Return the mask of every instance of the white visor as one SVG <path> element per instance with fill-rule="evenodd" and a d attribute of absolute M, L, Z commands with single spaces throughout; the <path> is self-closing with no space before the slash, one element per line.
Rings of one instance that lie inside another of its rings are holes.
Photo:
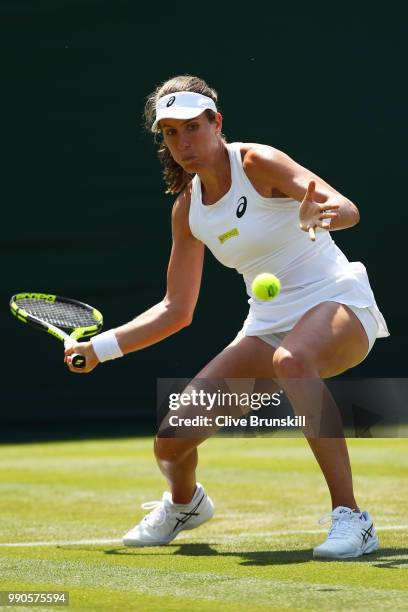
<path fill-rule="evenodd" d="M 176 119 L 191 119 L 198 116 L 207 109 L 217 112 L 216 105 L 212 99 L 204 95 L 193 92 L 176 92 L 164 96 L 159 99 L 156 105 L 156 118 L 151 129 L 154 133 L 158 131 L 158 122 L 163 119 L 167 118 Z"/>

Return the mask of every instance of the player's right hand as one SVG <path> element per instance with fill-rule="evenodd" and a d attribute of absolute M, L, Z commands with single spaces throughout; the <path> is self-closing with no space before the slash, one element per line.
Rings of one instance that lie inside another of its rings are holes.
<path fill-rule="evenodd" d="M 91 372 L 98 365 L 99 361 L 95 353 L 91 342 L 77 342 L 69 340 L 65 342 L 65 352 L 64 361 L 67 365 L 70 371 L 79 374 Z M 86 366 L 83 368 L 77 368 L 73 366 L 71 355 L 76 354 L 85 356 L 86 360 Z"/>

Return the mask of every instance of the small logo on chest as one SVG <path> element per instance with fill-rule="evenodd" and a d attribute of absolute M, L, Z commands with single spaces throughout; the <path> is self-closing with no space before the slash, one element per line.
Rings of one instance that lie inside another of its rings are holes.
<path fill-rule="evenodd" d="M 247 207 L 247 196 L 242 196 L 238 199 L 236 213 L 237 218 L 241 218 L 245 214 Z M 239 236 L 239 231 L 236 227 L 218 236 L 219 242 L 222 244 L 226 242 L 229 239 L 233 237 Z"/>
<path fill-rule="evenodd" d="M 239 234 L 239 232 L 237 228 L 233 228 L 227 232 L 218 236 L 219 242 L 222 244 L 232 237 L 240 235 Z"/>
<path fill-rule="evenodd" d="M 242 196 L 238 201 L 238 205 L 236 210 L 236 214 L 238 218 L 240 218 L 245 214 L 247 207 L 247 198 L 244 196 Z"/>

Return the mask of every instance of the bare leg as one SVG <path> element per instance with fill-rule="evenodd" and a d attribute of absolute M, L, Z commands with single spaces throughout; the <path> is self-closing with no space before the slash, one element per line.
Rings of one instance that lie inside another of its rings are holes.
<path fill-rule="evenodd" d="M 304 316 L 276 350 L 258 338 L 248 337 L 237 339 L 216 357 L 198 374 L 196 378 L 259 378 L 273 379 L 312 377 L 321 378 L 335 376 L 360 362 L 367 352 L 368 340 L 359 320 L 348 308 L 330 301 L 311 309 Z M 174 502 L 185 503 L 190 501 L 194 492 L 197 461 L 197 446 L 206 439 L 190 439 L 158 438 L 155 444 L 155 453 L 160 469 L 169 482 Z M 309 437 L 308 442 L 322 471 L 328 486 L 334 507 L 340 505 L 358 509 L 354 496 L 350 463 L 345 438 L 317 438 Z M 304 394 L 297 397 L 290 397 L 295 413 L 302 414 L 304 407 Z"/>
<path fill-rule="evenodd" d="M 279 364 L 279 354 L 277 351 L 275 361 L 277 370 L 282 377 L 280 383 L 291 403 L 295 414 L 305 416 L 306 424 L 304 431 L 305 436 L 321 469 L 327 483 L 331 497 L 333 509 L 338 506 L 344 506 L 358 510 L 358 506 L 354 497 L 351 467 L 346 442 L 343 433 L 341 419 L 336 403 L 323 381 L 319 377 L 315 371 L 306 371 L 304 359 L 298 363 L 293 358 L 291 363 Z"/>
<path fill-rule="evenodd" d="M 236 339 L 197 374 L 196 378 L 201 379 L 238 378 L 263 378 L 270 379 L 274 377 L 272 362 L 275 349 L 257 338 L 253 337 L 244 337 Z M 196 484 L 196 470 L 198 459 L 197 446 L 207 438 L 168 438 L 158 437 L 155 441 L 155 455 L 159 467 L 169 484 L 172 495 L 173 503 L 189 503 L 193 496 Z"/>
<path fill-rule="evenodd" d="M 360 362 L 367 352 L 368 340 L 360 321 L 347 307 L 329 301 L 314 308 L 306 314 L 285 339 L 274 355 L 274 369 L 279 378 L 286 379 L 287 393 L 296 414 L 304 414 L 306 405 L 306 412 L 310 412 L 318 403 L 318 386 L 324 384 L 320 377 L 332 377 Z M 345 437 L 313 437 L 307 436 L 307 440 L 322 471 L 329 489 L 333 508 L 340 505 L 359 510 L 354 496 L 351 467 Z M 323 414 L 323 419 L 327 418 L 331 420 L 328 428 L 331 431 L 338 426 L 337 407 L 329 392 L 324 389 L 324 407 L 330 416 Z M 290 384 L 292 378 L 305 379 L 304 389 L 301 380 Z M 306 396 L 310 401 L 305 402 Z"/>
<path fill-rule="evenodd" d="M 332 505 L 333 509 L 339 506 L 343 506 L 360 511 L 354 496 L 351 467 L 346 442 L 344 438 L 306 438 L 322 471 L 328 486 L 331 497 Z"/>
<path fill-rule="evenodd" d="M 196 469 L 198 461 L 198 455 L 197 448 L 186 449 L 185 452 L 176 457 L 169 457 L 169 459 L 164 459 L 165 451 L 164 444 L 160 444 L 164 439 L 157 438 L 155 441 L 155 454 L 158 465 L 161 471 L 169 483 L 171 489 L 172 497 L 174 503 L 186 504 L 190 502 L 194 494 L 196 486 Z"/>

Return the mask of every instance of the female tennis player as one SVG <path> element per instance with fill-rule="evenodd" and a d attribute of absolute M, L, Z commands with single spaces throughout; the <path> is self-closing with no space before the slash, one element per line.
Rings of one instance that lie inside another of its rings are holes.
<path fill-rule="evenodd" d="M 160 302 L 128 323 L 93 338 L 90 342 L 73 344 L 65 351 L 65 361 L 72 372 L 83 373 L 72 366 L 70 354 L 85 354 L 88 373 L 100 362 L 120 357 L 158 342 L 190 324 L 199 294 L 205 244 L 222 264 L 235 268 L 243 276 L 250 299 L 249 315 L 234 340 L 196 375 L 201 379 L 242 378 L 279 379 L 288 393 L 295 413 L 302 414 L 306 400 L 304 387 L 291 386 L 290 380 L 304 379 L 325 386 L 322 380 L 344 372 L 361 362 L 372 348 L 376 338 L 389 335 L 385 321 L 376 304 L 364 266 L 358 262 L 350 262 L 333 241 L 329 232 L 348 228 L 358 223 L 359 213 L 355 205 L 318 176 L 300 165 L 286 154 L 270 146 L 243 142 L 227 143 L 222 133 L 222 116 L 217 108 L 217 93 L 202 80 L 194 76 L 184 75 L 167 80 L 148 98 L 145 109 L 147 128 L 160 136 L 159 156 L 164 166 L 164 176 L 168 193 L 177 194 L 172 212 L 173 243 L 167 274 L 167 293 Z M 200 483 L 196 483 L 197 447 L 204 437 L 155 438 L 155 453 L 158 464 L 170 487 L 160 501 L 146 506 L 154 509 L 123 537 L 124 544 L 132 546 L 161 545 L 169 543 L 182 529 L 193 529 L 213 517 L 213 504 Z M 326 480 L 332 501 L 332 524 L 326 541 L 314 550 L 314 557 L 338 559 L 361 556 L 378 548 L 378 540 L 370 514 L 360 509 L 354 496 L 350 463 L 345 437 L 306 437 Z M 262 272 L 273 272 L 281 281 L 281 294 L 271 302 L 257 300 L 251 293 L 252 280 Z"/>

